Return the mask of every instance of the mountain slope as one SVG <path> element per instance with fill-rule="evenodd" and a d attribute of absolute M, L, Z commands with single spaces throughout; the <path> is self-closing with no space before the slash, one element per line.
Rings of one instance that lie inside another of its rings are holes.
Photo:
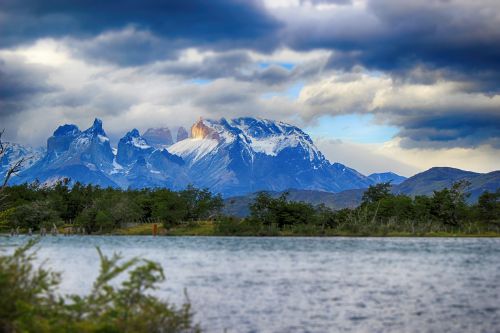
<path fill-rule="evenodd" d="M 386 172 L 384 173 L 374 173 L 369 175 L 368 178 L 369 179 L 375 184 L 387 182 L 389 182 L 394 185 L 397 185 L 401 183 L 407 179 L 407 178 L 396 174 L 392 172 Z"/>
<path fill-rule="evenodd" d="M 331 164 L 315 146 L 309 136 L 297 127 L 281 122 L 250 118 L 238 118 L 230 120 L 222 119 L 218 121 L 201 119 L 192 126 L 190 138 L 177 143 L 168 149 L 172 153 L 181 156 L 189 167 L 190 178 L 196 186 L 206 187 L 226 195 L 249 193 L 261 190 L 281 191 L 288 188 L 315 189 L 336 192 L 346 189 L 364 187 L 371 183 L 367 178 L 354 170 L 340 164 Z"/>
<path fill-rule="evenodd" d="M 15 178 L 12 183 L 39 181 L 49 184 L 63 178 L 104 186 L 114 186 L 125 188 L 165 187 L 175 189 L 183 189 L 189 184 L 209 189 L 226 197 L 251 193 L 262 190 L 279 192 L 290 188 L 328 192 L 340 192 L 350 189 L 360 189 L 381 181 L 392 180 L 396 182 L 403 178 L 393 173 L 375 174 L 367 177 L 341 163 L 330 163 L 317 148 L 309 136 L 299 128 L 283 122 L 245 117 L 228 120 L 200 120 L 191 127 L 191 138 L 183 128 L 176 128 L 175 136 L 179 141 L 169 146 L 174 135 L 168 128 L 150 129 L 142 136 L 136 128 L 121 138 L 116 149 L 112 149 L 100 120 L 96 119 L 91 127 L 84 131 L 73 125 L 61 125 L 47 141 L 47 150 L 45 155 Z"/>
<path fill-rule="evenodd" d="M 22 158 L 27 159 L 23 165 L 23 170 L 30 167 L 37 162 L 44 156 L 45 152 L 43 148 L 34 149 L 30 147 L 21 145 L 15 143 L 3 142 L 5 149 L 3 154 L 0 159 L 0 179 L 3 180 L 6 174 L 10 167 Z"/>
<path fill-rule="evenodd" d="M 476 203 L 480 195 L 485 191 L 494 192 L 500 189 L 500 171 L 496 171 L 483 174 L 466 171 L 458 169 L 450 168 L 435 167 L 414 176 L 405 181 L 399 185 L 393 186 L 393 193 L 397 194 L 399 193 L 411 196 L 420 195 L 426 195 L 431 196 L 435 190 L 443 190 L 445 187 L 450 188 L 456 181 L 463 180 L 468 180 L 470 184 L 465 191 L 468 196 L 467 201 L 471 204 Z M 352 208 L 361 204 L 362 195 L 366 189 L 356 189 L 333 193 L 321 191 L 309 190 L 297 190 L 291 189 L 288 196 L 289 200 L 306 202 L 315 205 L 324 204 L 328 207 L 333 209 Z M 248 195 L 227 198 L 224 202 L 224 210 L 225 214 L 243 217 L 249 214 L 249 206 L 257 194 L 253 193 Z M 273 197 L 277 197 L 284 192 L 269 192 Z"/>
<path fill-rule="evenodd" d="M 59 127 L 47 141 L 47 151 L 44 157 L 30 167 L 21 172 L 20 176 L 12 180 L 16 183 L 29 182 L 36 180 L 49 184 L 64 178 L 69 178 L 74 181 L 79 181 L 83 183 L 90 183 L 102 186 L 112 186 L 116 188 L 117 184 L 107 176 L 113 169 L 113 164 L 114 156 L 107 136 L 102 127 L 102 122 L 97 118 L 91 127 L 82 132 L 74 125 L 64 125 Z"/>
<path fill-rule="evenodd" d="M 448 167 L 434 167 L 426 171 L 417 174 L 409 178 L 399 185 L 394 188 L 394 192 L 411 195 L 431 195 L 434 190 L 442 189 L 446 187 L 451 187 L 456 182 L 460 180 L 468 180 L 478 176 L 481 174 Z"/>
<path fill-rule="evenodd" d="M 456 182 L 462 180 L 468 181 L 471 183 L 466 190 L 470 195 L 468 199 L 469 202 L 476 202 L 479 196 L 486 190 L 493 192 L 500 187 L 500 171 L 496 171 L 489 173 L 483 174 L 447 167 L 435 167 L 413 176 L 409 178 L 401 184 L 394 187 L 392 192 L 405 194 L 413 196 L 418 195 L 432 195 L 433 191 L 451 187 Z"/>
<path fill-rule="evenodd" d="M 173 189 L 183 189 L 190 183 L 185 170 L 184 162 L 180 157 L 171 154 L 164 148 L 153 148 L 146 139 L 140 135 L 138 129 L 133 129 L 120 139 L 114 164 L 114 170 L 110 175 L 121 187 L 126 188 L 166 187 Z M 159 147 L 164 146 L 160 144 Z"/>

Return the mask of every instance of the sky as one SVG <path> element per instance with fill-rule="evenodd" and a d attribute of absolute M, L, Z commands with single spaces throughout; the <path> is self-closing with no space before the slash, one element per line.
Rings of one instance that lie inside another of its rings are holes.
<path fill-rule="evenodd" d="M 363 173 L 391 171 L 408 176 L 435 166 L 450 166 L 480 172 L 500 170 L 500 1 L 496 0 L 230 0 L 113 1 L 91 0 L 1 0 L 0 5 L 0 128 L 5 128 L 6 140 L 41 147 L 59 124 L 73 123 L 83 128 L 89 127 L 95 117 L 101 118 L 108 135 L 115 141 L 133 127 L 143 131 L 150 127 L 169 126 L 189 126 L 200 117 L 209 118 L 252 116 L 289 122 L 306 130 L 330 161 L 343 163 Z"/>

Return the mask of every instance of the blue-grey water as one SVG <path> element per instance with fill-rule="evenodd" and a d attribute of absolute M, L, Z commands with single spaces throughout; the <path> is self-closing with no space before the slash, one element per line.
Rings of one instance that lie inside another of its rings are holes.
<path fill-rule="evenodd" d="M 86 293 L 97 274 L 99 262 L 95 247 L 100 246 L 107 255 L 120 251 L 125 258 L 136 256 L 158 261 L 163 265 L 168 279 L 156 294 L 179 304 L 183 302 L 185 287 L 196 312 L 195 319 L 207 332 L 283 332 L 500 332 L 500 239 L 404 238 L 274 238 L 190 237 L 66 237 L 44 237 L 39 246 L 39 261 L 48 260 L 47 265 L 63 273 L 62 289 L 64 293 Z M 0 238 L 0 245 L 22 244 L 26 237 Z"/>

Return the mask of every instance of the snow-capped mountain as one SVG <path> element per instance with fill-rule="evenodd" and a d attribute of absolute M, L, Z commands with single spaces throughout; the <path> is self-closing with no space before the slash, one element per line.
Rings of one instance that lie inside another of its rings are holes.
<path fill-rule="evenodd" d="M 152 147 L 146 139 L 140 135 L 138 129 L 133 129 L 124 136 L 119 142 L 113 171 L 108 175 L 122 187 L 140 188 L 151 187 L 166 187 L 174 189 L 184 189 L 189 183 L 184 165 L 184 161 L 178 156 L 170 154 L 167 149 Z"/>
<path fill-rule="evenodd" d="M 191 128 L 191 138 L 179 142 L 168 148 L 171 153 L 181 156 L 187 162 L 190 177 L 195 185 L 209 188 L 227 195 L 252 192 L 260 190 L 283 190 L 288 188 L 317 189 L 336 192 L 348 188 L 366 187 L 371 183 L 368 179 L 354 170 L 339 164 L 331 164 L 315 146 L 309 136 L 297 127 L 282 122 L 250 118 L 238 118 L 231 120 L 200 120 Z"/>
<path fill-rule="evenodd" d="M 74 125 L 64 125 L 59 127 L 47 141 L 47 151 L 44 157 L 28 168 L 23 171 L 18 178 L 12 180 L 17 183 L 37 180 L 42 183 L 51 184 L 58 180 L 65 178 L 69 178 L 73 181 L 79 181 L 85 183 L 90 183 L 102 186 L 117 186 L 117 184 L 107 176 L 113 169 L 114 154 L 107 136 L 102 127 L 102 122 L 97 118 L 91 127 L 84 131 L 80 131 L 78 127 Z"/>
<path fill-rule="evenodd" d="M 0 179 L 3 179 L 7 172 L 9 168 L 22 158 L 25 158 L 25 161 L 22 166 L 25 169 L 30 167 L 38 161 L 44 156 L 45 152 L 44 148 L 36 148 L 36 149 L 18 144 L 14 143 L 6 142 L 4 144 L 5 149 L 3 154 L 0 158 Z"/>
<path fill-rule="evenodd" d="M 122 138 L 119 140 L 116 158 L 116 162 L 122 165 L 128 165 L 135 162 L 140 158 L 144 158 L 150 155 L 154 149 L 153 147 L 149 145 L 145 138 L 141 137 L 137 129 L 134 129 L 129 132 Z"/>
<path fill-rule="evenodd" d="M 170 145 L 168 140 L 172 138 L 172 132 L 166 128 L 150 129 L 142 136 L 137 129 L 130 130 L 119 142 L 116 149 L 112 148 L 100 120 L 96 119 L 89 129 L 82 131 L 75 125 L 61 125 L 47 141 L 47 150 L 44 156 L 30 166 L 11 182 L 17 183 L 37 180 L 49 184 L 63 178 L 69 178 L 73 181 L 125 188 L 163 187 L 181 189 L 190 184 L 200 187 L 207 187 L 226 196 L 250 193 L 261 190 L 281 191 L 292 188 L 338 192 L 343 190 L 367 187 L 375 181 L 340 163 L 330 163 L 317 148 L 309 136 L 299 128 L 283 122 L 251 118 L 238 118 L 230 120 L 200 120 L 191 127 L 191 136 L 182 128 L 177 129 L 175 136 L 178 141 Z"/>

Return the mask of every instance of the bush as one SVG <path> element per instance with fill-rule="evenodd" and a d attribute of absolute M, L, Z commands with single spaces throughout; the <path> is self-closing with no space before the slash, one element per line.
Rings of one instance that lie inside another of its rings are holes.
<path fill-rule="evenodd" d="M 53 225 L 60 225 L 62 222 L 57 213 L 57 212 L 52 209 L 49 202 L 39 200 L 31 203 L 27 203 L 15 208 L 10 217 L 11 226 L 37 230 L 41 227 L 49 228 Z"/>
<path fill-rule="evenodd" d="M 123 262 L 118 254 L 108 258 L 98 249 L 101 265 L 100 273 L 93 285 L 91 292 L 86 296 L 69 295 L 65 299 L 56 294 L 61 276 L 42 267 L 34 268 L 33 263 L 35 256 L 31 250 L 35 242 L 32 241 L 17 249 L 12 255 L 0 255 L 0 332 L 199 332 L 200 328 L 192 323 L 192 314 L 189 302 L 177 308 L 147 293 L 157 288 L 157 284 L 165 279 L 162 267 L 153 261 L 133 259 Z M 130 276 L 118 287 L 112 286 L 110 282 L 118 276 L 128 271 Z"/>

